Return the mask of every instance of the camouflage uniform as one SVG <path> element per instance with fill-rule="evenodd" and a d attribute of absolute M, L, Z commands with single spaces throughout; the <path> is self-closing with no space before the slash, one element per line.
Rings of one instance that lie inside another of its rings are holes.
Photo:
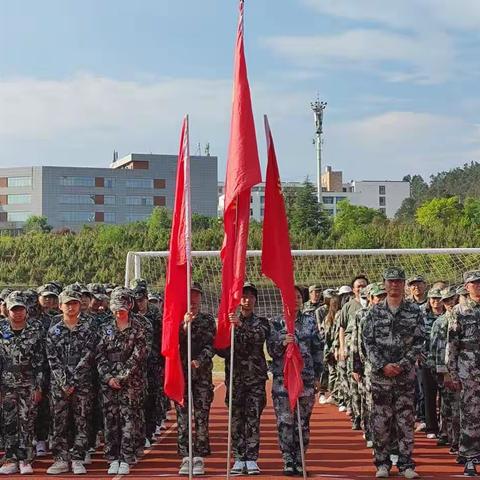
<path fill-rule="evenodd" d="M 193 414 L 195 425 L 192 448 L 194 456 L 204 457 L 210 454 L 209 429 L 209 417 L 210 409 L 213 398 L 213 389 L 212 374 L 213 364 L 212 359 L 214 355 L 213 342 L 216 332 L 215 320 L 210 314 L 198 313 L 191 324 L 191 358 L 199 363 L 199 368 L 192 368 L 192 396 Z M 188 456 L 188 389 L 187 381 L 188 369 L 187 332 L 182 326 L 180 330 L 180 350 L 186 387 L 184 395 L 184 407 L 176 403 L 178 429 L 177 444 L 178 454 L 182 457 Z"/>
<path fill-rule="evenodd" d="M 105 443 L 105 458 L 110 461 L 118 460 L 130 464 L 134 464 L 137 447 L 135 435 L 137 412 L 142 407 L 140 400 L 143 387 L 143 375 L 142 371 L 146 354 L 146 347 L 144 329 L 137 319 L 130 315 L 128 327 L 123 330 L 118 329 L 116 319 L 112 316 L 102 324 L 99 330 L 99 340 L 96 357 L 102 397 Z M 108 382 L 114 378 L 118 380 L 122 388 L 117 390 L 109 386 Z"/>
<path fill-rule="evenodd" d="M 421 352 L 424 340 L 423 315 L 417 305 L 403 301 L 395 312 L 390 309 L 386 299 L 370 309 L 364 320 L 362 336 L 369 372 L 372 404 L 371 419 L 370 423 L 373 435 L 375 462 L 375 466 L 391 468 L 391 462 L 389 457 L 394 440 L 398 440 L 399 456 L 397 465 L 400 471 L 414 467 L 413 458 L 415 410 L 414 403 L 415 379 L 415 363 Z M 397 377 L 386 377 L 382 369 L 388 364 L 398 364 L 402 370 Z M 387 278 L 398 278 L 404 272 L 399 269 L 391 269 L 386 272 Z M 392 429 L 396 429 L 397 439 L 392 438 Z"/>
<path fill-rule="evenodd" d="M 454 307 L 453 311 L 448 313 L 449 323 L 447 346 L 447 367 L 452 381 L 461 382 L 460 403 L 461 422 L 459 446 L 459 454 L 469 460 L 480 459 L 480 356 L 479 352 L 480 338 L 480 304 L 470 298 L 463 304 L 459 304 Z M 480 271 L 466 273 L 464 278 L 466 284 L 469 281 L 480 281 Z"/>
<path fill-rule="evenodd" d="M 34 391 L 42 391 L 45 357 L 43 347 L 43 329 L 41 323 L 32 319 L 28 320 L 24 329 L 19 331 L 13 330 L 8 319 L 2 319 L 0 323 L 0 388 L 3 405 L 3 417 L 5 448 L 5 458 L 7 462 L 25 460 L 29 463 L 33 460 L 33 452 L 32 445 L 34 433 L 34 424 L 36 412 L 36 406 L 32 399 Z M 7 299 L 7 305 L 14 305 L 24 306 L 19 292 L 13 292 Z"/>
<path fill-rule="evenodd" d="M 52 444 L 52 452 L 55 460 L 68 461 L 69 442 L 67 436 L 72 432 L 72 421 L 74 428 L 73 447 L 71 451 L 71 460 L 83 460 L 87 449 L 88 439 L 88 433 L 87 422 L 90 418 L 91 410 L 91 394 L 94 368 L 95 348 L 97 337 L 90 318 L 80 312 L 77 325 L 71 330 L 65 325 L 62 315 L 55 317 L 47 334 L 46 349 L 51 372 L 51 394 L 53 423 Z M 79 300 L 79 296 L 75 291 L 69 291 L 62 301 Z M 69 387 L 74 387 L 73 393 L 67 396 L 63 390 Z"/>
<path fill-rule="evenodd" d="M 272 371 L 273 375 L 272 396 L 274 408 L 276 415 L 280 449 L 285 463 L 291 462 L 295 464 L 301 465 L 301 457 L 298 430 L 297 415 L 296 411 L 291 412 L 287 389 L 285 389 L 283 376 L 285 347 L 283 343 L 287 332 L 284 318 L 280 316 L 272 320 L 270 336 L 267 341 L 267 349 L 273 360 Z M 308 447 L 310 434 L 310 418 L 315 400 L 315 382 L 319 382 L 323 367 L 323 361 L 324 339 L 320 336 L 314 315 L 303 313 L 298 313 L 295 323 L 295 340 L 299 347 L 304 363 L 302 374 L 304 389 L 298 400 L 300 411 L 302 433 L 305 451 Z"/>
<path fill-rule="evenodd" d="M 265 385 L 267 378 L 267 365 L 264 350 L 264 345 L 270 333 L 270 326 L 267 319 L 254 314 L 247 318 L 240 315 L 241 325 L 235 328 L 234 345 L 234 359 L 232 407 L 232 446 L 235 460 L 244 461 L 257 460 L 260 446 L 260 418 L 266 403 L 266 396 Z M 217 353 L 225 359 L 225 379 L 227 387 L 226 398 L 227 406 L 229 397 L 228 380 L 230 376 L 230 348 Z"/>

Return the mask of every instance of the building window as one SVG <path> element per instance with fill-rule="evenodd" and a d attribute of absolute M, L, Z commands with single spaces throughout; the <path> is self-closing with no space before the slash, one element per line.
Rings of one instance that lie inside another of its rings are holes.
<path fill-rule="evenodd" d="M 379 188 L 379 195 L 385 195 L 386 193 L 386 187 L 384 185 L 380 185 Z"/>
<path fill-rule="evenodd" d="M 141 221 L 145 220 L 149 218 L 150 214 L 127 214 L 126 217 L 127 222 L 132 222 Z"/>
<path fill-rule="evenodd" d="M 12 222 L 24 222 L 33 214 L 30 212 L 8 212 L 7 215 L 7 221 Z"/>
<path fill-rule="evenodd" d="M 379 205 L 381 206 L 385 206 L 386 204 L 386 197 L 381 196 L 380 198 L 379 196 Z"/>
<path fill-rule="evenodd" d="M 263 205 L 265 204 L 265 196 L 261 196 L 260 199 L 260 204 Z"/>
<path fill-rule="evenodd" d="M 116 203 L 116 197 L 112 195 L 105 195 L 104 198 L 104 204 L 107 205 L 115 205 Z"/>
<path fill-rule="evenodd" d="M 32 183 L 32 178 L 27 176 L 28 177 L 9 177 L 7 181 L 7 186 L 10 187 L 31 187 Z"/>
<path fill-rule="evenodd" d="M 346 187 L 342 187 L 342 192 L 347 192 L 347 188 Z"/>
<path fill-rule="evenodd" d="M 60 220 L 66 222 L 76 223 L 80 223 L 95 222 L 95 213 L 86 211 L 71 211 L 67 212 L 60 212 Z"/>
<path fill-rule="evenodd" d="M 140 178 L 136 179 L 130 179 L 126 180 L 126 187 L 129 188 L 137 188 L 152 189 L 153 187 L 153 179 L 143 178 Z"/>
<path fill-rule="evenodd" d="M 61 176 L 60 179 L 60 185 L 65 186 L 74 186 L 91 187 L 95 187 L 95 178 L 86 176 Z"/>
<path fill-rule="evenodd" d="M 253 216 L 253 209 L 250 209 L 250 216 Z"/>
<path fill-rule="evenodd" d="M 95 204 L 95 195 L 61 195 L 59 198 L 59 203 L 62 204 L 78 204 L 80 205 Z"/>
<path fill-rule="evenodd" d="M 31 194 L 11 194 L 13 195 L 8 195 L 8 204 L 30 204 L 31 202 Z"/>
<path fill-rule="evenodd" d="M 115 179 L 113 178 L 104 178 L 104 188 L 114 188 L 115 184 Z"/>
<path fill-rule="evenodd" d="M 157 189 L 165 189 L 166 187 L 166 180 L 164 179 L 154 179 L 154 188 Z"/>
<path fill-rule="evenodd" d="M 263 219 L 264 215 L 264 208 L 261 208 L 260 213 L 260 215 Z"/>
<path fill-rule="evenodd" d="M 339 197 L 335 197 L 336 201 L 336 203 L 337 203 L 345 199 L 347 197 L 341 196 Z"/>
<path fill-rule="evenodd" d="M 386 208 L 379 208 L 379 211 L 384 214 L 386 214 Z"/>
<path fill-rule="evenodd" d="M 329 197 L 323 196 L 322 199 L 322 203 L 327 204 L 333 204 L 334 197 Z"/>
<path fill-rule="evenodd" d="M 114 212 L 104 212 L 104 222 L 107 223 L 116 223 L 116 216 Z"/>
<path fill-rule="evenodd" d="M 126 199 L 126 205 L 141 206 L 152 206 L 153 204 L 153 197 L 137 196 L 127 196 Z"/>

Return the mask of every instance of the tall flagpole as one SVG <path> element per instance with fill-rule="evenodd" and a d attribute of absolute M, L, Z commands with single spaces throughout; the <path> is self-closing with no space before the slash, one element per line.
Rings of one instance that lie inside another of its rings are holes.
<path fill-rule="evenodd" d="M 297 399 L 296 409 L 299 439 L 301 456 L 302 464 L 303 476 L 304 480 L 308 479 L 307 478 L 305 455 L 303 439 L 302 424 L 300 412 L 299 400 Z"/>
<path fill-rule="evenodd" d="M 191 312 L 191 200 L 190 177 L 190 163 L 189 140 L 189 116 L 186 114 L 186 128 L 183 148 L 185 153 L 184 168 L 184 188 L 185 210 L 185 246 L 186 250 L 187 296 L 187 312 Z M 191 322 L 187 323 L 187 365 L 188 379 L 187 384 L 188 400 L 188 431 L 189 445 L 188 449 L 189 457 L 189 479 L 193 479 L 193 461 L 192 406 L 193 401 L 192 396 L 192 371 L 191 326 Z"/>

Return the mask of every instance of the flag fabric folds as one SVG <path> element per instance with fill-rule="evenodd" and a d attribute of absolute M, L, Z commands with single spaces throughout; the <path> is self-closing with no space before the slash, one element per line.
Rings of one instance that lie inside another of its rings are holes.
<path fill-rule="evenodd" d="M 221 252 L 222 266 L 222 287 L 221 300 L 218 316 L 218 328 L 215 343 L 216 348 L 225 348 L 229 346 L 230 325 L 228 315 L 236 309 L 240 302 L 245 274 L 246 253 L 250 213 L 250 202 L 251 188 L 261 181 L 261 176 L 251 99 L 244 50 L 244 2 L 241 0 L 235 52 L 232 115 L 225 186 L 224 211 L 224 239 Z"/>
<path fill-rule="evenodd" d="M 267 276 L 274 282 L 281 292 L 287 333 L 295 333 L 295 306 L 296 302 L 295 295 L 293 263 L 289 235 L 288 223 L 273 140 L 267 117 L 264 116 L 267 145 L 267 151 L 268 159 L 266 179 L 262 246 L 262 273 Z M 285 386 L 288 392 L 291 409 L 294 409 L 298 398 L 303 390 L 303 383 L 301 375 L 303 368 L 303 360 L 298 345 L 294 343 L 289 343 L 286 349 L 284 361 L 284 378 Z"/>
<path fill-rule="evenodd" d="M 187 309 L 187 270 L 190 259 L 190 247 L 188 239 L 189 211 L 189 159 L 188 136 L 188 118 L 185 117 L 182 127 L 178 159 L 175 197 L 170 242 L 169 256 L 164 295 L 164 307 L 162 341 L 162 354 L 165 358 L 165 371 L 164 390 L 166 395 L 173 400 L 183 405 L 185 383 L 179 349 L 179 330 Z"/>

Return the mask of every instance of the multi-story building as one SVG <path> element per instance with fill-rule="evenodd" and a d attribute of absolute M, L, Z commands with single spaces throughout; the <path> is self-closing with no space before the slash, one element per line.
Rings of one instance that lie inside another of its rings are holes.
<path fill-rule="evenodd" d="M 38 166 L 34 167 L 4 168 L 0 169 L 0 229 L 19 229 L 30 215 L 41 215 L 47 217 L 48 222 L 53 228 L 66 227 L 77 230 L 84 224 L 119 224 L 142 220 L 148 217 L 155 206 L 165 206 L 173 209 L 177 162 L 177 155 L 131 154 L 121 159 L 117 159 L 107 168 Z M 191 186 L 192 212 L 205 215 L 217 216 L 217 156 L 191 156 Z"/>
<path fill-rule="evenodd" d="M 322 201 L 324 209 L 332 216 L 336 215 L 338 203 L 347 198 L 352 205 L 364 206 L 382 211 L 389 218 L 393 218 L 405 198 L 410 197 L 410 182 L 386 180 L 382 181 L 372 180 L 352 181 L 344 184 L 342 171 L 332 171 L 331 167 L 327 166 L 325 171 L 322 175 Z M 263 221 L 265 196 L 265 184 L 262 183 L 252 188 L 251 199 L 251 218 L 259 221 Z M 218 211 L 220 217 L 223 213 L 224 182 L 219 182 L 218 187 L 219 198 Z M 282 187 L 301 187 L 303 182 L 284 182 Z"/>

